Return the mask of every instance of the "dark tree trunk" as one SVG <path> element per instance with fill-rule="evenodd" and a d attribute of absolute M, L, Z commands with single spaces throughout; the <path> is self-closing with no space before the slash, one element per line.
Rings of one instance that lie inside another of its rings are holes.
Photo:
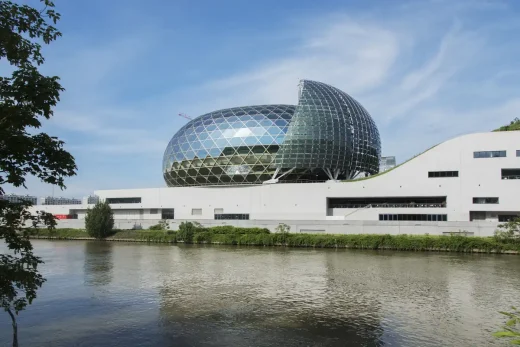
<path fill-rule="evenodd" d="M 17 328 L 17 324 L 15 316 L 12 312 L 10 308 L 7 311 L 11 317 L 12 321 L 13 333 L 13 342 L 12 346 L 14 347 L 18 347 L 18 343 Z"/>

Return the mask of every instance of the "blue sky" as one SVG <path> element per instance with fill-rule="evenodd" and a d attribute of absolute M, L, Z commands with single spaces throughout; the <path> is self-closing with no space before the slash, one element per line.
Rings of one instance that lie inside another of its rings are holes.
<path fill-rule="evenodd" d="M 60 76 L 66 90 L 52 120 L 46 123 L 44 130 L 65 140 L 67 149 L 76 157 L 79 175 L 67 180 L 68 189 L 55 195 L 82 197 L 98 189 L 164 187 L 161 170 L 163 152 L 170 138 L 187 121 L 176 114 L 182 112 L 194 117 L 219 108 L 253 104 L 297 102 L 297 84 L 299 79 L 314 79 L 340 88 L 361 102 L 374 118 L 380 130 L 384 155 L 396 155 L 401 162 L 431 146 L 460 134 L 491 130 L 520 116 L 520 46 L 517 38 L 520 31 L 520 1 L 451 0 L 412 1 L 382 0 L 376 1 L 296 0 L 231 1 L 107 0 L 76 1 L 54 0 L 63 19 L 57 24 L 64 36 L 44 49 L 46 63 L 42 70 L 46 73 Z M 53 188 L 30 178 L 27 192 L 37 195 L 50 195 Z M 25 193 L 24 189 L 8 188 L 6 192 Z"/>

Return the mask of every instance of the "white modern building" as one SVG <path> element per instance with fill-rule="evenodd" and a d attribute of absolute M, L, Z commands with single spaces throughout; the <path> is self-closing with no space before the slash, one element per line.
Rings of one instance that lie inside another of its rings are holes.
<path fill-rule="evenodd" d="M 479 133 L 461 136 L 440 144 L 400 165 L 380 170 L 381 165 L 396 165 L 387 156 L 381 164 L 381 143 L 377 126 L 362 105 L 341 90 L 319 82 L 301 81 L 298 105 L 267 105 L 238 107 L 216 111 L 195 118 L 178 131 L 167 146 L 163 159 L 164 188 L 96 191 L 94 197 L 84 198 L 81 204 L 34 206 L 60 216 L 62 227 L 83 227 L 86 209 L 99 199 L 111 203 L 118 228 L 146 228 L 162 219 L 169 219 L 174 230 L 181 221 L 190 220 L 209 225 L 229 224 L 267 227 L 273 229 L 282 222 L 290 225 L 293 232 L 438 234 L 466 231 L 474 235 L 492 235 L 498 224 L 520 215 L 520 131 Z"/>
<path fill-rule="evenodd" d="M 481 133 L 466 135 L 444 142 L 391 170 L 363 179 L 341 182 L 305 183 L 282 183 L 242 186 L 176 187 L 123 190 L 103 190 L 94 192 L 99 198 L 110 202 L 117 220 L 140 225 L 145 227 L 162 219 L 170 219 L 174 221 L 197 220 L 207 224 L 274 225 L 280 222 L 287 222 L 292 225 L 303 225 L 305 229 L 292 230 L 303 232 L 348 232 L 349 227 L 353 233 L 370 224 L 372 232 L 384 232 L 398 226 L 407 227 L 409 234 L 419 229 L 432 234 L 454 231 L 466 230 L 473 234 L 490 233 L 496 228 L 497 223 L 520 215 L 520 133 L 514 131 Z M 61 215 L 77 215 L 78 221 L 68 220 L 60 223 L 82 223 L 88 205 L 61 205 L 57 206 L 36 206 L 35 208 Z"/>

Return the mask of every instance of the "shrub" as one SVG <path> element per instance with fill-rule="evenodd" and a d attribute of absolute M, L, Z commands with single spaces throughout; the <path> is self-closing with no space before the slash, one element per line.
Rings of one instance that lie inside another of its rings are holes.
<path fill-rule="evenodd" d="M 109 236 L 113 233 L 113 228 L 114 224 L 113 213 L 110 206 L 107 202 L 98 202 L 92 209 L 88 208 L 85 218 L 85 227 L 88 235 L 97 239 L 101 239 L 105 238 Z"/>
<path fill-rule="evenodd" d="M 520 216 L 514 219 L 503 224 L 498 225 L 498 229 L 495 232 L 494 236 L 497 241 L 504 242 L 513 243 L 520 242 Z"/>
<path fill-rule="evenodd" d="M 179 229 L 177 233 L 177 239 L 186 243 L 192 243 L 193 241 L 194 235 L 197 230 L 197 227 L 191 222 L 183 222 L 179 225 Z"/>
<path fill-rule="evenodd" d="M 286 244 L 287 240 L 287 235 L 289 234 L 290 230 L 290 226 L 284 223 L 280 223 L 276 228 L 275 227 L 276 233 L 280 235 L 280 242 L 284 244 Z"/>
<path fill-rule="evenodd" d="M 149 229 L 150 230 L 167 230 L 169 229 L 169 225 L 168 221 L 164 220 L 161 220 L 158 224 L 150 226 Z"/>

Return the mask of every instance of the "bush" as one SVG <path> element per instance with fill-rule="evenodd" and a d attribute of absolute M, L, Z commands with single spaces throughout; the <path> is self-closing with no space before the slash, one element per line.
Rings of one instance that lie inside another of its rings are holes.
<path fill-rule="evenodd" d="M 85 218 L 85 227 L 88 234 L 92 237 L 97 239 L 101 239 L 105 238 L 109 236 L 113 233 L 113 228 L 114 224 L 113 213 L 110 206 L 107 202 L 98 202 L 92 209 L 88 208 Z"/>
<path fill-rule="evenodd" d="M 161 220 L 158 224 L 150 226 L 149 229 L 150 230 L 167 230 L 169 229 L 169 225 L 168 221 L 164 220 Z"/>
<path fill-rule="evenodd" d="M 499 230 L 498 228 L 495 232 L 495 240 L 502 242 L 508 242 L 513 243 L 520 242 L 520 216 L 514 219 L 503 224 L 498 225 Z"/>
<path fill-rule="evenodd" d="M 195 225 L 191 222 L 183 222 L 179 225 L 179 229 L 177 233 L 177 240 L 182 241 L 186 243 L 192 243 L 193 241 L 194 236 L 197 230 L 197 226 Z"/>

